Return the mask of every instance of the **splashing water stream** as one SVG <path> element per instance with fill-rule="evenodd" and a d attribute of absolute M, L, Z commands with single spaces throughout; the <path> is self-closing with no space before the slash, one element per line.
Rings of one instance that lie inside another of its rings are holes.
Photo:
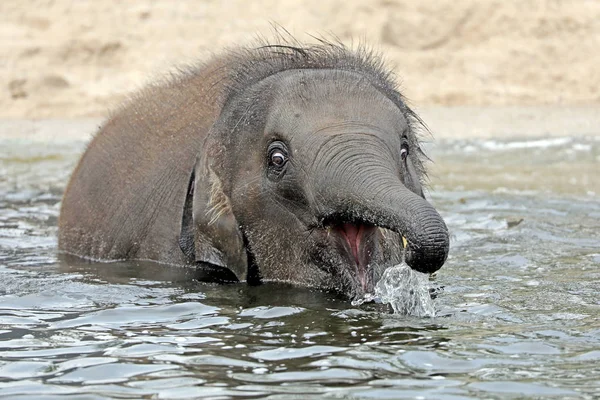
<path fill-rule="evenodd" d="M 382 303 L 390 304 L 395 314 L 410 315 L 418 317 L 435 317 L 435 309 L 429 288 L 429 275 L 415 271 L 407 265 L 403 263 L 386 269 L 382 277 L 375 287 L 375 297 L 379 299 Z"/>
<path fill-rule="evenodd" d="M 359 306 L 371 302 L 389 304 L 395 314 L 404 316 L 425 317 L 435 317 L 435 306 L 430 292 L 429 275 L 415 271 L 406 264 L 402 263 L 386 269 L 374 289 L 374 293 L 367 293 L 361 298 L 352 300 L 351 306 Z"/>

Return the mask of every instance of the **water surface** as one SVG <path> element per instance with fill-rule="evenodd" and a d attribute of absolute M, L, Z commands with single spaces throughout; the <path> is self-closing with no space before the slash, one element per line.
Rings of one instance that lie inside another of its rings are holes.
<path fill-rule="evenodd" d="M 57 257 L 56 230 L 60 196 L 84 143 L 72 140 L 34 143 L 18 139 L 0 139 L 0 396 L 11 398 L 267 398 L 278 399 L 345 398 L 433 399 L 520 398 L 592 399 L 600 397 L 600 158 L 600 140 L 594 138 L 440 141 L 427 146 L 432 159 L 430 198 L 446 220 L 453 236 L 450 260 L 430 282 L 435 293 L 436 318 L 419 318 L 385 314 L 367 306 L 355 307 L 332 294 L 274 284 L 259 287 L 203 285 L 193 281 L 193 271 L 140 262 L 101 264 Z"/>

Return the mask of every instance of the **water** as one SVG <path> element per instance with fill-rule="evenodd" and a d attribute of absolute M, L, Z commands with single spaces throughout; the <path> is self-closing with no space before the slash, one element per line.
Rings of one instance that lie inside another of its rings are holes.
<path fill-rule="evenodd" d="M 384 313 L 373 304 L 354 306 L 334 295 L 276 284 L 258 287 L 204 285 L 193 282 L 193 272 L 141 262 L 102 264 L 59 258 L 56 253 L 56 228 L 59 200 L 69 174 L 85 143 L 72 140 L 33 143 L 17 139 L 0 139 L 0 397 L 13 398 L 261 398 L 282 399 L 343 398 L 420 398 L 424 399 L 525 398 L 591 399 L 600 397 L 600 167 L 600 140 L 592 138 L 564 138 L 547 140 L 491 141 L 439 141 L 428 149 L 435 162 L 431 172 L 431 197 L 452 231 L 452 251 L 447 263 L 429 283 L 434 293 L 435 318 L 406 317 Z"/>
<path fill-rule="evenodd" d="M 375 288 L 375 298 L 383 303 L 391 306 L 394 313 L 400 316 L 435 317 L 435 306 L 430 291 L 428 274 L 419 273 L 413 270 L 405 263 L 387 268 Z"/>

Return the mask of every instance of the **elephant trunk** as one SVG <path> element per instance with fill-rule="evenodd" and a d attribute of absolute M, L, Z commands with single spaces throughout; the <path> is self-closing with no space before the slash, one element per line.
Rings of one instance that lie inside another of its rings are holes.
<path fill-rule="evenodd" d="M 340 168 L 328 169 L 336 172 L 321 174 L 316 184 L 315 202 L 317 206 L 317 213 L 323 221 L 366 224 L 389 229 L 403 236 L 407 241 L 405 260 L 410 267 L 420 272 L 432 273 L 438 270 L 445 263 L 449 249 L 449 234 L 443 219 L 430 203 L 404 186 L 396 171 L 381 165 L 375 165 L 371 162 L 359 162 L 350 164 L 346 163 Z"/>

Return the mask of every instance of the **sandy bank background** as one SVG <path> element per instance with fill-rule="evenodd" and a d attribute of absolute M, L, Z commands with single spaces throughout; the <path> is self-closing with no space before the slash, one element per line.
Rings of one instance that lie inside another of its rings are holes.
<path fill-rule="evenodd" d="M 334 34 L 347 44 L 364 40 L 382 52 L 401 80 L 404 93 L 417 108 L 432 106 L 502 106 L 565 105 L 598 108 L 600 99 L 600 0 L 561 1 L 557 0 L 520 1 L 430 0 L 413 1 L 391 0 L 298 1 L 288 0 L 236 1 L 169 1 L 66 0 L 44 1 L 1 0 L 0 8 L 0 118 L 102 117 L 129 92 L 178 65 L 207 57 L 225 46 L 249 43 L 259 34 L 271 37 L 273 21 L 279 23 L 302 41 L 311 41 L 309 34 Z"/>

